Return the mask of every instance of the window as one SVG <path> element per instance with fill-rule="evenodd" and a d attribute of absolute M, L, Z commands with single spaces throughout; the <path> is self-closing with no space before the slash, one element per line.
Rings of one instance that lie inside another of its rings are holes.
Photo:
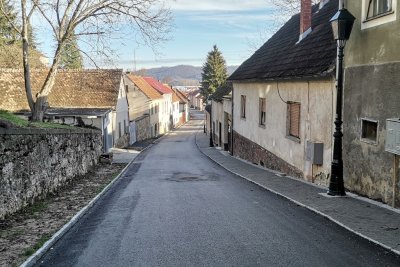
<path fill-rule="evenodd" d="M 155 114 L 154 113 L 154 108 L 155 107 L 151 106 L 151 115 Z"/>
<path fill-rule="evenodd" d="M 377 139 L 378 135 L 377 136 L 378 128 L 378 121 L 366 119 L 362 119 L 361 128 L 361 140 L 362 140 L 369 143 L 377 143 Z"/>
<path fill-rule="evenodd" d="M 266 118 L 266 98 L 259 98 L 259 125 L 264 126 L 265 126 Z"/>
<path fill-rule="evenodd" d="M 370 19 L 389 12 L 392 11 L 392 0 L 369 0 L 366 16 L 366 19 Z"/>
<path fill-rule="evenodd" d="M 245 95 L 241 95 L 241 118 L 246 118 L 246 97 Z"/>
<path fill-rule="evenodd" d="M 121 136 L 121 132 L 122 134 L 121 129 L 121 122 L 118 123 L 119 133 L 119 139 Z"/>
<path fill-rule="evenodd" d="M 361 29 L 363 30 L 369 28 L 374 27 L 390 22 L 396 21 L 397 13 L 396 11 L 397 7 L 397 1 L 391 0 L 362 0 L 362 18 Z"/>
<path fill-rule="evenodd" d="M 292 137 L 299 138 L 300 138 L 300 116 L 301 104 L 299 103 L 293 102 L 289 102 L 287 105 L 287 135 Z"/>
<path fill-rule="evenodd" d="M 128 131 L 127 130 L 126 124 L 126 121 L 124 119 L 124 133 L 125 135 Z"/>

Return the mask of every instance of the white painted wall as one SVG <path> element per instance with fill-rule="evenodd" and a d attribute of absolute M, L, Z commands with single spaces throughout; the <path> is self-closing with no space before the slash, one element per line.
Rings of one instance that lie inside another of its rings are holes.
<path fill-rule="evenodd" d="M 149 114 L 150 106 L 152 101 L 143 92 L 137 88 L 135 84 L 126 77 L 124 79 L 125 85 L 128 85 L 128 90 L 127 97 L 129 105 L 129 119 L 132 121 L 146 114 Z"/>
<path fill-rule="evenodd" d="M 163 94 L 162 102 L 160 104 L 160 112 L 159 116 L 160 128 L 160 134 L 164 134 L 170 130 L 170 116 L 172 116 L 172 93 L 168 94 Z"/>
<path fill-rule="evenodd" d="M 114 143 L 113 133 L 114 131 L 114 125 L 115 123 L 113 119 L 114 115 L 114 112 L 110 112 L 105 116 L 104 121 L 104 126 L 105 132 L 103 129 L 103 138 L 107 138 L 106 139 L 105 152 L 111 152 L 111 148 L 113 147 Z M 104 139 L 103 140 L 104 143 Z"/>
<path fill-rule="evenodd" d="M 224 98 L 221 103 L 213 100 L 212 101 L 212 119 L 215 124 L 215 139 L 216 145 L 223 147 L 223 145 L 228 143 L 228 117 L 232 110 L 232 101 Z M 221 127 L 222 127 L 221 131 L 222 137 L 222 143 L 218 145 L 219 139 L 219 124 L 221 121 Z"/>
<path fill-rule="evenodd" d="M 224 140 L 222 140 L 222 142 L 223 143 L 219 144 L 219 123 L 221 122 L 222 127 L 221 132 L 222 130 L 222 135 L 223 137 L 224 118 L 223 103 L 212 100 L 212 120 L 214 124 L 212 125 L 215 125 L 214 132 L 215 139 L 214 140 L 214 145 L 218 146 L 223 147 L 223 144 Z"/>
<path fill-rule="evenodd" d="M 117 142 L 120 137 L 119 134 L 119 125 L 121 122 L 121 137 L 125 134 L 126 134 L 128 129 L 124 129 L 124 124 L 126 128 L 128 128 L 129 124 L 129 113 L 127 95 L 125 89 L 123 78 L 122 76 L 121 78 L 121 82 L 120 82 L 118 98 L 116 108 L 113 112 L 114 116 L 113 117 L 114 124 L 113 122 L 114 128 L 114 144 Z"/>
<path fill-rule="evenodd" d="M 179 105 L 180 107 L 179 101 L 175 101 L 177 102 L 173 102 L 172 105 L 173 122 L 173 125 L 174 127 L 178 125 L 180 118 Z"/>
<path fill-rule="evenodd" d="M 321 173 L 329 174 L 331 161 L 334 108 L 334 80 L 321 80 L 323 81 L 297 82 L 249 83 L 234 83 L 234 131 L 252 141 L 258 144 L 282 159 L 304 172 L 306 177 L 316 176 Z M 300 142 L 297 142 L 287 137 L 287 104 L 282 101 L 286 101 L 301 102 Z M 312 166 L 306 162 L 306 140 L 312 140 L 319 141 L 324 143 L 324 164 L 321 166 Z M 259 97 L 266 97 L 266 127 L 259 127 Z M 240 117 L 241 99 L 241 95 L 246 95 L 246 119 Z M 281 96 L 281 98 L 278 93 L 278 87 Z"/>

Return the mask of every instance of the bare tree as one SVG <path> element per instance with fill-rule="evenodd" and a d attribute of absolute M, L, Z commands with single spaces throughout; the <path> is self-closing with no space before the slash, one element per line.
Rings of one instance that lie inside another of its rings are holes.
<path fill-rule="evenodd" d="M 153 48 L 168 38 L 171 22 L 171 12 L 164 5 L 164 0 L 20 0 L 21 7 L 20 14 L 22 25 L 21 29 L 14 25 L 15 30 L 20 34 L 23 42 L 23 59 L 25 86 L 29 106 L 32 112 L 32 121 L 42 121 L 47 103 L 47 99 L 52 89 L 60 62 L 62 51 L 72 38 L 77 38 L 89 48 L 85 50 L 81 49 L 81 53 L 87 57 L 97 67 L 93 53 L 107 57 L 113 53 L 110 44 L 112 35 L 128 25 L 137 30 L 146 44 Z M 55 50 L 52 61 L 45 80 L 38 93 L 33 98 L 30 77 L 28 50 L 28 27 L 31 16 L 35 13 L 40 16 L 49 25 L 55 40 Z M 7 15 L 3 12 L 4 0 L 0 0 L 0 14 Z"/>
<path fill-rule="evenodd" d="M 300 12 L 301 0 L 265 0 L 273 6 L 273 9 L 271 22 L 268 27 L 259 30 L 254 38 L 248 40 L 248 45 L 250 52 L 256 51 L 262 44 L 266 42 L 268 38 L 272 36 L 290 17 Z M 313 5 L 314 4 L 318 3 L 322 0 L 312 0 Z"/>
<path fill-rule="evenodd" d="M 285 16 L 291 16 L 299 12 L 300 11 L 301 1 L 302 0 L 267 0 L 270 2 L 276 7 L 278 13 Z M 312 0 L 312 3 L 315 4 L 321 1 L 319 0 Z"/>

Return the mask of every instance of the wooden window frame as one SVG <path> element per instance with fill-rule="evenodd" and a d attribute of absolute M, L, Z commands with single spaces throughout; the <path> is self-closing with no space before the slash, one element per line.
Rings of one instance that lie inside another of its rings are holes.
<path fill-rule="evenodd" d="M 301 129 L 301 103 L 299 102 L 287 102 L 287 130 L 286 137 L 292 140 L 300 143 L 301 141 L 300 135 Z M 292 117 L 297 114 L 297 121 Z"/>
<path fill-rule="evenodd" d="M 381 0 L 362 0 L 362 12 L 361 31 L 372 27 L 376 27 L 388 23 L 393 22 L 397 20 L 397 4 L 398 6 L 397 0 L 392 0 L 388 2 L 385 2 Z M 379 6 L 381 6 L 380 10 L 379 12 Z M 387 8 L 383 9 L 386 5 Z"/>
<path fill-rule="evenodd" d="M 241 95 L 241 110 L 240 115 L 242 119 L 245 119 L 246 117 L 246 95 Z"/>
<path fill-rule="evenodd" d="M 368 3 L 366 13 L 366 20 L 368 20 L 380 17 L 385 15 L 390 14 L 393 12 L 393 0 L 368 0 Z M 378 9 L 379 2 L 382 2 L 381 4 L 383 5 L 383 1 L 387 1 L 389 3 L 388 7 L 389 6 L 388 10 L 380 12 L 376 10 L 376 14 L 373 14 L 374 10 L 374 6 L 375 4 Z M 373 12 L 372 13 L 372 14 L 369 13 Z"/>
<path fill-rule="evenodd" d="M 264 127 L 265 127 L 266 123 L 266 98 L 264 97 L 265 98 L 260 97 L 259 100 L 259 126 Z"/>

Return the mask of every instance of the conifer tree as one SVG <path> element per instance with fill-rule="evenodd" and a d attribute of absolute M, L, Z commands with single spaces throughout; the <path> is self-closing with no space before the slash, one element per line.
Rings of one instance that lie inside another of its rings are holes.
<path fill-rule="evenodd" d="M 202 68 L 202 76 L 201 87 L 202 95 L 207 99 L 210 95 L 214 93 L 216 89 L 225 83 L 227 78 L 227 72 L 226 63 L 224 58 L 221 53 L 218 49 L 216 45 L 214 45 L 212 50 L 208 53 L 206 61 Z"/>
<path fill-rule="evenodd" d="M 6 14 L 7 15 L 1 15 L 0 18 L 0 45 L 11 44 L 18 40 L 17 33 L 14 28 L 13 29 L 12 23 L 17 24 L 17 15 L 14 8 L 10 2 L 12 1 L 8 0 L 3 0 L 1 4 L 2 4 L 2 8 Z"/>
<path fill-rule="evenodd" d="M 72 35 L 66 43 L 61 53 L 60 63 L 59 68 L 66 69 L 81 69 L 83 66 L 83 61 L 81 53 L 78 46 L 76 35 Z"/>

